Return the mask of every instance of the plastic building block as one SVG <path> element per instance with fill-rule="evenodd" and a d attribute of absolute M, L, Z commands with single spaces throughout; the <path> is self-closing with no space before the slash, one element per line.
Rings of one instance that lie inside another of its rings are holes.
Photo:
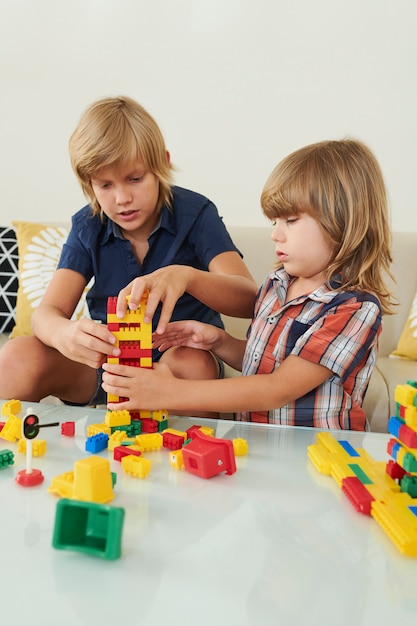
<path fill-rule="evenodd" d="M 32 443 L 32 453 L 34 457 L 43 456 L 46 452 L 47 446 L 45 440 L 36 439 Z M 18 441 L 18 453 L 27 453 L 27 441 L 23 438 Z"/>
<path fill-rule="evenodd" d="M 131 455 L 140 456 L 142 453 L 139 447 L 134 445 L 126 446 L 121 445 L 123 446 L 118 446 L 114 448 L 114 457 L 113 457 L 115 461 L 121 461 L 121 459 L 125 456 Z"/>
<path fill-rule="evenodd" d="M 359 478 L 355 477 L 345 477 L 342 482 L 342 490 L 349 499 L 357 511 L 367 515 L 371 515 L 371 505 L 374 500 L 374 498 L 363 484 Z"/>
<path fill-rule="evenodd" d="M 246 440 L 242 438 L 236 438 L 232 440 L 235 456 L 243 456 L 248 454 L 248 444 Z"/>
<path fill-rule="evenodd" d="M 141 428 L 141 432 L 144 433 L 157 433 L 159 430 L 159 426 L 160 422 L 151 418 L 143 418 L 145 419 L 140 418 Z"/>
<path fill-rule="evenodd" d="M 14 442 L 22 437 L 22 420 L 14 415 L 10 415 L 1 431 L 0 436 L 4 439 L 10 442 Z"/>
<path fill-rule="evenodd" d="M 96 503 L 88 503 L 64 498 L 57 503 L 52 544 L 55 549 L 76 551 L 110 560 L 118 559 L 121 555 L 121 542 L 124 519 L 124 509 Z"/>
<path fill-rule="evenodd" d="M 20 400 L 12 399 L 11 400 L 5 401 L 2 406 L 2 410 L 1 414 L 4 416 L 8 417 L 12 415 L 16 415 L 21 412 L 21 404 Z"/>
<path fill-rule="evenodd" d="M 2 449 L 4 450 L 0 450 L 0 469 L 13 465 L 14 461 L 14 455 L 12 451 L 7 449 Z"/>
<path fill-rule="evenodd" d="M 186 433 L 181 433 L 180 431 L 176 431 L 172 429 L 167 429 L 162 432 L 163 443 L 163 447 L 172 450 L 177 450 L 181 449 L 183 445 L 186 438 Z"/>
<path fill-rule="evenodd" d="M 148 434 L 143 434 L 135 436 L 135 443 L 141 450 L 146 451 L 156 451 L 161 449 L 163 445 L 163 436 L 159 433 L 146 433 Z"/>
<path fill-rule="evenodd" d="M 99 452 L 107 448 L 109 437 L 106 433 L 100 433 L 95 435 L 88 437 L 85 444 L 85 450 L 94 454 Z"/>
<path fill-rule="evenodd" d="M 91 424 L 87 426 L 86 433 L 88 437 L 101 433 L 105 433 L 106 434 L 110 437 L 112 433 L 112 429 L 104 423 L 99 423 L 101 424 Z"/>
<path fill-rule="evenodd" d="M 114 451 L 114 448 L 122 444 L 127 438 L 125 431 L 122 431 L 118 430 L 114 432 L 113 432 L 110 437 L 108 443 L 108 450 L 110 451 Z"/>
<path fill-rule="evenodd" d="M 61 434 L 64 436 L 71 437 L 75 436 L 75 422 L 73 421 L 66 421 L 68 422 L 63 422 L 61 425 Z"/>
<path fill-rule="evenodd" d="M 236 466 L 234 450 L 232 441 L 208 436 L 199 430 L 194 430 L 191 434 L 191 442 L 184 446 L 182 450 L 185 470 L 204 478 L 210 478 L 220 473 L 225 472 L 230 475 L 236 472 Z"/>
<path fill-rule="evenodd" d="M 114 498 L 113 487 L 113 479 L 108 460 L 97 456 L 92 456 L 75 462 L 73 472 L 67 472 L 53 479 L 48 491 L 63 497 L 84 501 L 96 502 L 102 504 L 109 502 Z"/>
<path fill-rule="evenodd" d="M 121 460 L 121 464 L 124 471 L 125 472 L 130 475 L 137 478 L 145 478 L 150 472 L 152 464 L 151 460 L 148 459 L 141 456 L 140 457 L 133 455 L 126 455 Z"/>
<path fill-rule="evenodd" d="M 178 470 L 184 468 L 183 452 L 181 448 L 177 450 L 173 450 L 169 455 L 170 466 Z"/>
<path fill-rule="evenodd" d="M 119 410 L 117 411 L 107 411 L 105 415 L 105 424 L 112 428 L 120 426 L 127 426 L 131 424 L 131 417 L 129 411 L 125 410 Z"/>

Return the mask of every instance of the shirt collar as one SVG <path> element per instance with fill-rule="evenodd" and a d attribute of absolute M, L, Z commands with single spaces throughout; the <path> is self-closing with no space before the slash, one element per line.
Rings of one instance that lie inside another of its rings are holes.
<path fill-rule="evenodd" d="M 175 216 L 172 210 L 171 212 L 165 204 L 161 210 L 160 220 L 158 224 L 149 236 L 149 238 L 157 232 L 161 227 L 172 234 L 175 234 Z M 105 217 L 103 224 L 104 232 L 102 240 L 102 244 L 106 244 L 112 236 L 119 239 L 124 239 L 122 232 L 119 226 L 109 218 Z"/>

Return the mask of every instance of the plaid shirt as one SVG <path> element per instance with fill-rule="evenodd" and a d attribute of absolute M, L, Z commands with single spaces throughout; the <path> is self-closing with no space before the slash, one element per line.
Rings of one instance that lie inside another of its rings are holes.
<path fill-rule="evenodd" d="M 381 309 L 377 298 L 369 293 L 336 291 L 324 285 L 313 292 L 285 303 L 287 292 L 291 279 L 283 268 L 272 272 L 260 289 L 255 306 L 253 320 L 248 332 L 248 338 L 241 375 L 272 373 L 288 355 L 295 355 L 328 368 L 332 373 L 324 383 L 304 396 L 281 408 L 268 411 L 236 414 L 237 420 L 332 429 L 368 430 L 369 426 L 362 408 L 362 403 L 376 359 L 378 337 L 382 327 Z"/>

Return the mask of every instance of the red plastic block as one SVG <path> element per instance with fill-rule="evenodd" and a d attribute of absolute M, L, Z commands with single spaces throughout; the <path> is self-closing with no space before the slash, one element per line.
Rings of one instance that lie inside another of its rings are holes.
<path fill-rule="evenodd" d="M 61 435 L 66 436 L 70 437 L 75 436 L 75 422 L 71 421 L 66 421 L 68 422 L 63 422 L 61 425 Z"/>
<path fill-rule="evenodd" d="M 140 419 L 142 426 L 142 433 L 153 433 L 158 432 L 158 421 L 150 418 L 142 418 Z"/>
<path fill-rule="evenodd" d="M 184 436 L 169 432 L 162 432 L 163 443 L 163 447 L 172 450 L 177 450 L 181 449 L 184 443 Z"/>
<path fill-rule="evenodd" d="M 370 492 L 368 491 L 358 477 L 345 477 L 342 481 L 342 490 L 358 512 L 368 515 L 371 515 L 371 504 L 374 498 Z"/>
<path fill-rule="evenodd" d="M 125 456 L 131 455 L 140 456 L 142 451 L 134 449 L 133 450 L 131 446 L 125 446 L 121 445 L 123 446 L 116 446 L 114 449 L 114 460 L 117 461 L 121 461 L 121 459 Z"/>
<path fill-rule="evenodd" d="M 399 480 L 403 478 L 406 473 L 406 472 L 397 462 L 392 459 L 390 459 L 387 463 L 386 468 L 386 472 L 391 478 L 395 480 Z"/>
<path fill-rule="evenodd" d="M 410 448 L 415 449 L 417 448 L 417 433 L 413 429 L 408 426 L 404 424 L 404 425 L 400 426 L 399 431 L 399 437 L 400 441 Z"/>
<path fill-rule="evenodd" d="M 234 450 L 232 441 L 208 436 L 198 430 L 191 432 L 191 441 L 183 447 L 183 458 L 185 470 L 204 478 L 209 478 L 223 472 L 230 475 L 236 472 L 236 466 Z"/>

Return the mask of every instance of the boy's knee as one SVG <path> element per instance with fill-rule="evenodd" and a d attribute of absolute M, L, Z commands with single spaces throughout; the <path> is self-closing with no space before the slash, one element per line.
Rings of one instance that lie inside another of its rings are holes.
<path fill-rule="evenodd" d="M 218 378 L 219 372 L 219 366 L 213 355 L 208 351 L 179 346 L 171 348 L 165 352 L 161 358 L 161 362 L 167 363 L 174 375 L 179 378 L 190 379 L 214 379 Z"/>

